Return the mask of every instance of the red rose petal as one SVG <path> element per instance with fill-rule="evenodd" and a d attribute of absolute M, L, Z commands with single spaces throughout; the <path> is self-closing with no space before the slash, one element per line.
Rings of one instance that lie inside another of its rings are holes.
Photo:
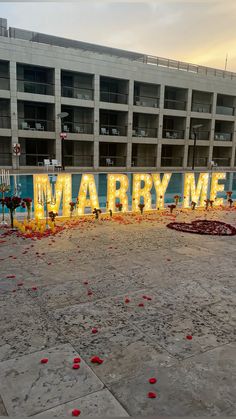
<path fill-rule="evenodd" d="M 98 333 L 98 329 L 96 328 L 92 328 L 92 333 L 94 334 Z"/>
<path fill-rule="evenodd" d="M 147 296 L 145 295 L 142 296 L 143 299 L 147 299 Z"/>
<path fill-rule="evenodd" d="M 81 412 L 79 409 L 74 409 L 72 412 L 72 416 L 79 416 Z"/>
<path fill-rule="evenodd" d="M 129 303 L 130 301 L 129 297 L 128 299 L 127 297 L 125 300 L 125 303 Z"/>
<path fill-rule="evenodd" d="M 12 279 L 16 277 L 15 275 L 7 275 L 6 279 L 7 278 Z"/>
<path fill-rule="evenodd" d="M 102 364 L 103 362 L 103 360 L 97 356 L 94 356 L 89 360 L 93 363 Z"/>
<path fill-rule="evenodd" d="M 192 340 L 192 335 L 187 335 L 186 338 L 188 340 Z"/>
<path fill-rule="evenodd" d="M 80 357 L 76 357 L 76 359 L 75 357 L 73 361 L 74 363 L 75 364 L 82 362 L 81 361 Z"/>
<path fill-rule="evenodd" d="M 88 281 L 84 281 L 84 285 L 88 285 Z"/>
<path fill-rule="evenodd" d="M 144 307 L 144 303 L 139 303 L 138 306 L 140 307 Z"/>
<path fill-rule="evenodd" d="M 145 298 L 149 301 L 151 301 L 153 299 L 150 297 Z"/>
<path fill-rule="evenodd" d="M 93 295 L 93 293 L 90 289 L 87 293 L 88 296 Z"/>
<path fill-rule="evenodd" d="M 150 378 L 149 381 L 150 384 L 155 384 L 157 381 L 157 379 L 153 377 L 154 378 Z"/>
<path fill-rule="evenodd" d="M 21 286 L 23 286 L 23 282 L 21 282 L 16 285 L 20 287 Z"/>
<path fill-rule="evenodd" d="M 48 358 L 44 358 L 42 359 L 41 359 L 40 363 L 43 364 L 49 363 L 48 362 Z"/>
<path fill-rule="evenodd" d="M 153 398 L 151 399 L 156 398 L 156 393 L 154 392 L 149 392 L 148 394 L 148 398 Z"/>
<path fill-rule="evenodd" d="M 75 363 L 74 365 L 73 363 L 73 369 L 79 369 L 80 368 L 80 364 L 79 363 Z"/>
<path fill-rule="evenodd" d="M 37 290 L 37 287 L 32 287 L 32 290 L 35 291 Z"/>

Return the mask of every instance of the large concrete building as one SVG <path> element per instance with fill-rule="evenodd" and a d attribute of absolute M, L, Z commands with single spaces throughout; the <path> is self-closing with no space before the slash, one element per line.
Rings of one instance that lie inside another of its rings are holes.
<path fill-rule="evenodd" d="M 0 19 L 0 167 L 16 168 L 17 164 L 23 170 L 42 167 L 45 159 L 54 158 L 61 162 L 63 157 L 66 168 L 89 171 L 120 170 L 181 170 L 191 168 L 194 145 L 193 136 L 196 135 L 195 160 L 195 167 L 201 169 L 209 168 L 209 162 L 214 161 L 220 168 L 235 169 L 236 123 L 236 73 L 110 48 L 33 32 L 15 28 L 7 28 L 7 19 Z M 14 156 L 12 152 L 14 143 L 19 143 L 21 147 L 21 154 L 19 158 Z M 67 139 L 62 142 L 60 136 L 61 132 L 67 133 Z"/>

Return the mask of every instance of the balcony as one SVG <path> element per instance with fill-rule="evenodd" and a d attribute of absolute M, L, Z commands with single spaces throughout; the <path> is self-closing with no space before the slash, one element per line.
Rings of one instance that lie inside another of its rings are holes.
<path fill-rule="evenodd" d="M 233 134 L 231 133 L 215 132 L 214 136 L 214 140 L 217 141 L 232 141 L 232 138 Z"/>
<path fill-rule="evenodd" d="M 193 102 L 192 105 L 192 112 L 210 113 L 211 113 L 211 104 L 209 104 L 198 102 Z"/>
<path fill-rule="evenodd" d="M 133 137 L 144 137 L 153 138 L 157 138 L 157 128 L 138 127 L 134 127 L 132 134 Z"/>
<path fill-rule="evenodd" d="M 225 115 L 234 116 L 235 114 L 235 109 L 234 107 L 226 106 L 218 106 L 217 104 L 216 109 L 216 114 L 220 114 Z"/>
<path fill-rule="evenodd" d="M 0 76 L 0 90 L 9 90 L 10 88 L 10 79 L 7 77 Z"/>
<path fill-rule="evenodd" d="M 156 157 L 152 156 L 148 157 L 135 156 L 133 157 L 132 158 L 132 167 L 156 167 Z"/>
<path fill-rule="evenodd" d="M 102 167 L 125 167 L 126 165 L 126 156 L 100 156 L 99 162 L 99 166 Z"/>
<path fill-rule="evenodd" d="M 20 165 L 23 166 L 43 166 L 44 164 L 44 160 L 50 158 L 50 155 L 45 153 L 40 154 L 30 153 L 21 153 L 20 158 Z"/>
<path fill-rule="evenodd" d="M 78 167 L 92 167 L 93 165 L 93 155 L 82 155 L 76 154 L 70 155 L 66 154 L 64 157 L 64 162 L 65 166 Z"/>
<path fill-rule="evenodd" d="M 1 115 L 0 118 L 0 130 L 1 128 L 4 129 L 10 129 L 11 127 L 11 117 L 7 115 L 3 116 L 5 115 Z"/>
<path fill-rule="evenodd" d="M 22 92 L 34 94 L 50 95 L 54 95 L 54 85 L 52 84 L 39 82 L 24 80 L 18 80 L 17 83 L 17 90 L 20 92 Z"/>
<path fill-rule="evenodd" d="M 164 108 L 167 109 L 182 110 L 186 110 L 186 101 L 181 100 L 165 99 L 164 102 Z"/>
<path fill-rule="evenodd" d="M 183 157 L 162 157 L 161 160 L 161 166 L 164 167 L 182 167 L 183 161 Z"/>
<path fill-rule="evenodd" d="M 22 118 L 18 118 L 18 127 L 20 130 L 35 131 L 54 131 L 54 122 L 53 120 L 35 119 Z"/>
<path fill-rule="evenodd" d="M 126 136 L 127 134 L 127 126 L 111 125 L 102 125 L 100 128 L 100 134 L 102 135 L 119 136 Z"/>
<path fill-rule="evenodd" d="M 208 165 L 208 159 L 209 161 L 208 157 L 196 157 L 194 160 L 194 166 L 197 167 L 207 167 Z M 189 167 L 192 166 L 192 155 L 190 160 L 189 158 L 188 165 Z"/>
<path fill-rule="evenodd" d="M 93 134 L 93 123 L 87 123 L 75 122 L 63 121 L 62 128 L 62 132 L 70 133 L 85 134 Z"/>
<path fill-rule="evenodd" d="M 11 166 L 12 164 L 12 154 L 7 152 L 4 152 L 0 151 L 0 166 Z"/>
<path fill-rule="evenodd" d="M 159 106 L 159 98 L 155 97 L 143 96 L 135 96 L 134 99 L 134 105 L 139 106 L 147 107 L 151 107 L 158 108 Z"/>
<path fill-rule="evenodd" d="M 61 96 L 71 98 L 73 98 L 85 100 L 93 100 L 94 94 L 94 90 L 91 88 L 84 88 L 67 86 L 63 85 L 61 88 Z"/>
<path fill-rule="evenodd" d="M 204 141 L 208 141 L 210 136 L 210 131 L 206 130 L 196 130 L 196 140 Z M 194 135 L 193 131 L 190 131 L 190 135 L 189 139 L 195 140 L 194 139 Z"/>
<path fill-rule="evenodd" d="M 217 163 L 217 166 L 222 167 L 226 167 L 230 166 L 231 160 L 231 158 L 229 157 L 222 158 L 214 157 L 213 155 L 213 160 L 216 165 Z"/>
<path fill-rule="evenodd" d="M 163 138 L 170 139 L 184 139 L 185 133 L 185 131 L 183 130 L 177 130 L 163 129 Z"/>
<path fill-rule="evenodd" d="M 124 93 L 119 93 L 103 91 L 100 91 L 100 101 L 112 103 L 127 104 L 128 102 L 128 94 Z"/>

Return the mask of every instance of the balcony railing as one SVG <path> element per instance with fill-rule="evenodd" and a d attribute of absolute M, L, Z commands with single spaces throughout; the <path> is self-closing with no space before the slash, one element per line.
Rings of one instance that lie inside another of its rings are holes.
<path fill-rule="evenodd" d="M 120 136 L 126 136 L 127 134 L 127 128 L 126 126 L 112 125 L 101 125 L 100 128 L 100 134 L 103 135 Z"/>
<path fill-rule="evenodd" d="M 186 110 L 186 101 L 180 100 L 165 99 L 164 102 L 164 108 L 167 109 L 184 110 Z"/>
<path fill-rule="evenodd" d="M 111 166 L 118 167 L 125 167 L 126 165 L 126 156 L 100 156 L 100 158 L 99 163 L 100 167 L 108 166 L 113 167 Z"/>
<path fill-rule="evenodd" d="M 213 156 L 213 159 L 211 159 L 215 162 L 214 163 L 221 167 L 225 167 L 230 166 L 231 160 L 231 158 L 229 157 L 222 158 L 218 158 Z"/>
<path fill-rule="evenodd" d="M 232 135 L 234 134 L 230 133 L 225 133 L 219 132 L 215 132 L 214 139 L 217 141 L 232 141 Z"/>
<path fill-rule="evenodd" d="M 210 113 L 211 113 L 211 104 L 202 103 L 198 102 L 193 102 L 192 105 L 192 112 Z"/>
<path fill-rule="evenodd" d="M 133 130 L 132 135 L 134 137 L 146 137 L 157 138 L 157 128 L 138 127 L 137 128 L 136 126 Z"/>
<path fill-rule="evenodd" d="M 0 128 L 4 128 L 7 129 L 11 128 L 11 117 L 9 116 L 0 116 Z"/>
<path fill-rule="evenodd" d="M 71 122 L 63 121 L 62 128 L 62 132 L 67 132 L 81 134 L 93 134 L 93 123 L 89 123 Z"/>
<path fill-rule="evenodd" d="M 80 155 L 75 154 L 71 155 L 65 155 L 64 158 L 64 162 L 65 166 L 78 167 L 92 167 L 93 165 L 93 155 Z"/>
<path fill-rule="evenodd" d="M 136 157 L 132 157 L 132 163 L 131 163 L 133 167 L 156 167 L 156 157 L 151 156 L 149 157 L 138 157 L 134 156 Z"/>
<path fill-rule="evenodd" d="M 208 157 L 196 157 L 194 160 L 194 166 L 197 167 L 207 167 L 208 165 L 208 161 L 209 161 Z M 188 162 L 188 165 L 189 167 L 192 166 L 192 158 L 190 158 Z"/>
<path fill-rule="evenodd" d="M 5 153 L 0 151 L 0 166 L 11 166 L 12 164 L 12 157 L 11 153 Z"/>
<path fill-rule="evenodd" d="M 77 87 L 79 88 L 67 86 L 62 86 L 61 89 L 61 95 L 64 97 L 74 98 L 78 99 L 87 100 L 93 100 L 93 98 L 94 92 L 92 88 L 85 88 Z"/>
<path fill-rule="evenodd" d="M 141 95 L 143 96 L 135 96 L 134 99 L 134 105 L 138 106 L 149 107 L 153 107 L 158 108 L 159 106 L 159 98 L 151 97 Z"/>
<path fill-rule="evenodd" d="M 170 139 L 184 139 L 185 133 L 185 131 L 183 130 L 177 130 L 163 129 L 163 138 Z"/>
<path fill-rule="evenodd" d="M 100 91 L 100 101 L 112 103 L 128 104 L 128 94 L 112 92 Z"/>
<path fill-rule="evenodd" d="M 205 130 L 197 130 L 196 133 L 196 140 L 200 140 L 204 141 L 209 140 L 210 132 L 211 131 Z M 194 140 L 194 135 L 193 131 L 190 131 L 190 139 Z"/>
<path fill-rule="evenodd" d="M 19 129 L 23 130 L 38 131 L 54 131 L 54 121 L 51 120 L 35 119 L 19 118 L 18 121 L 18 125 Z"/>
<path fill-rule="evenodd" d="M 228 115 L 233 116 L 235 114 L 235 110 L 234 107 L 224 106 L 218 106 L 217 104 L 216 109 L 216 113 L 219 114 Z"/>
<path fill-rule="evenodd" d="M 162 157 L 161 160 L 161 166 L 166 167 L 182 167 L 183 159 L 183 157 Z"/>
<path fill-rule="evenodd" d="M 20 165 L 23 166 L 43 166 L 44 164 L 44 160 L 50 158 L 49 154 L 38 154 L 34 153 L 30 154 L 26 153 L 22 153 L 20 156 Z"/>
<path fill-rule="evenodd" d="M 50 95 L 54 95 L 54 86 L 53 84 L 45 83 L 35 82 L 24 80 L 18 80 L 17 83 L 17 90 L 20 92 L 30 93 L 35 94 Z"/>
<path fill-rule="evenodd" d="M 6 77 L 1 77 L 0 75 L 0 90 L 9 90 L 10 88 L 10 79 Z"/>

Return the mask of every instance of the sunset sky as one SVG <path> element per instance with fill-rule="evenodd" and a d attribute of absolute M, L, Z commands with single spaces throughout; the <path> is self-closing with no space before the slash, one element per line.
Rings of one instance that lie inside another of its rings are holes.
<path fill-rule="evenodd" d="M 116 1 L 110 0 L 80 0 L 72 2 L 11 2 L 5 3 L 0 1 L 0 17 L 8 18 L 8 25 L 69 38 L 130 50 L 163 57 L 176 59 L 224 69 L 226 54 L 228 54 L 227 70 L 236 71 L 236 0 L 154 0 L 126 1 L 120 0 Z"/>

